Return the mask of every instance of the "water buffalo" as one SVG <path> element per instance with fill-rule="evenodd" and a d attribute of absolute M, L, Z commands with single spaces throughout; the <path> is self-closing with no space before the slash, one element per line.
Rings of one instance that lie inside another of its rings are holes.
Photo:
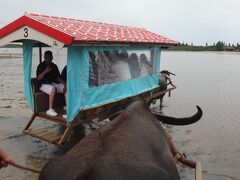
<path fill-rule="evenodd" d="M 201 118 L 202 112 L 200 108 L 198 108 L 198 112 L 193 116 L 189 118 L 185 118 L 177 119 L 164 116 L 161 120 L 161 115 L 154 115 L 144 103 L 145 102 L 137 100 L 130 105 L 115 118 L 110 122 L 104 125 L 91 133 L 83 139 L 63 156 L 48 162 L 42 170 L 39 177 L 40 180 L 48 180 L 52 179 L 63 180 L 73 180 L 77 179 L 82 180 L 156 180 L 175 180 L 180 179 L 167 138 L 161 125 L 158 120 L 165 121 L 169 123 L 179 120 L 179 124 L 183 124 L 195 122 Z"/>
<path fill-rule="evenodd" d="M 172 83 L 171 78 L 170 80 L 170 75 L 174 75 L 175 77 L 175 74 L 170 72 L 166 70 L 162 70 L 159 75 L 159 83 L 160 91 L 162 91 L 166 90 L 168 85 L 171 84 L 169 85 L 175 86 Z M 160 109 L 162 109 L 162 106 L 163 98 L 165 94 L 160 95 L 158 98 L 157 96 L 157 100 L 159 97 L 160 101 Z"/>

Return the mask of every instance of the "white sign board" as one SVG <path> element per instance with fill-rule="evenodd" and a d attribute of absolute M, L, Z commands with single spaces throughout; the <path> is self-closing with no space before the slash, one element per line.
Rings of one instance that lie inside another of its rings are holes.
<path fill-rule="evenodd" d="M 59 49 L 63 47 L 64 45 L 63 43 L 42 33 L 35 30 L 29 27 L 25 26 L 21 28 L 0 39 L 0 46 L 2 46 L 6 45 L 11 42 L 18 40 L 33 40 L 41 42 L 54 48 Z"/>

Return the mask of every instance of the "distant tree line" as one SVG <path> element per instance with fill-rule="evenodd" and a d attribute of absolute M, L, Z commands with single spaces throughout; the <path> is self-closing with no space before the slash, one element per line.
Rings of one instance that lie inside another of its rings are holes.
<path fill-rule="evenodd" d="M 195 46 L 192 42 L 191 45 L 188 45 L 188 43 L 181 43 L 179 42 L 177 46 L 173 47 L 170 47 L 169 50 L 190 51 L 240 51 L 240 45 L 238 42 L 235 46 L 235 44 L 226 43 L 222 41 L 217 41 L 219 42 L 214 43 L 211 45 L 210 46 L 207 42 L 205 45 L 206 46 Z"/>
<path fill-rule="evenodd" d="M 22 48 L 22 44 L 18 43 L 10 43 L 6 45 L 1 47 L 0 48 Z"/>
<path fill-rule="evenodd" d="M 202 46 L 194 45 L 192 42 L 189 46 L 188 43 L 182 42 L 183 43 L 178 42 L 178 45 L 173 47 L 168 48 L 169 50 L 186 51 L 236 51 L 240 52 L 240 43 L 234 44 L 226 43 L 222 41 L 217 41 L 219 42 L 214 43 L 211 45 L 210 46 L 207 42 L 205 45 L 206 46 Z M 9 44 L 3 47 L 7 48 L 22 48 L 22 45 L 18 43 L 11 43 L 13 44 Z"/>

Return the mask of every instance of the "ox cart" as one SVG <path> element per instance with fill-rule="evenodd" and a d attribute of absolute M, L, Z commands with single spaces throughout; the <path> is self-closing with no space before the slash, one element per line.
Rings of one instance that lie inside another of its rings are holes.
<path fill-rule="evenodd" d="M 69 136 L 70 130 L 75 127 L 83 123 L 88 123 L 95 118 L 104 119 L 109 117 L 124 108 L 132 98 L 140 97 L 146 100 L 150 103 L 160 95 L 170 91 L 176 88 L 174 86 L 161 92 L 158 83 L 160 64 L 160 56 L 162 48 L 177 45 L 176 41 L 169 39 L 148 31 L 142 28 L 124 26 L 73 19 L 26 13 L 26 14 L 0 29 L 0 46 L 13 42 L 22 43 L 23 49 L 24 82 L 25 94 L 26 99 L 33 112 L 32 116 L 24 129 L 24 133 L 55 144 L 63 144 Z M 63 50 L 66 52 L 67 70 L 67 92 L 66 103 L 63 94 L 59 93 L 55 96 L 54 107 L 59 114 L 56 116 L 50 116 L 45 112 L 48 108 L 48 95 L 40 91 L 38 83 L 35 74 L 36 69 L 32 69 L 32 65 L 37 61 L 33 58 L 36 47 L 38 52 L 39 62 L 42 62 L 42 54 L 45 49 L 55 50 L 59 52 Z M 45 128 L 31 128 L 36 117 L 62 125 L 66 128 L 62 134 L 49 131 Z M 67 118 L 62 117 L 63 113 L 67 113 Z M 66 106 L 66 110 L 62 107 Z"/>

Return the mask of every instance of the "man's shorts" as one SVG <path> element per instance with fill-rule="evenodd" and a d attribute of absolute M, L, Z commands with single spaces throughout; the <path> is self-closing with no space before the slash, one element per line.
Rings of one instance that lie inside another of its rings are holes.
<path fill-rule="evenodd" d="M 42 87 L 41 85 L 40 90 L 48 94 L 49 95 L 50 95 L 53 88 L 55 87 L 58 93 L 63 93 L 64 91 L 64 85 L 61 83 L 57 84 L 59 83 L 53 83 L 51 84 L 42 84 Z"/>

